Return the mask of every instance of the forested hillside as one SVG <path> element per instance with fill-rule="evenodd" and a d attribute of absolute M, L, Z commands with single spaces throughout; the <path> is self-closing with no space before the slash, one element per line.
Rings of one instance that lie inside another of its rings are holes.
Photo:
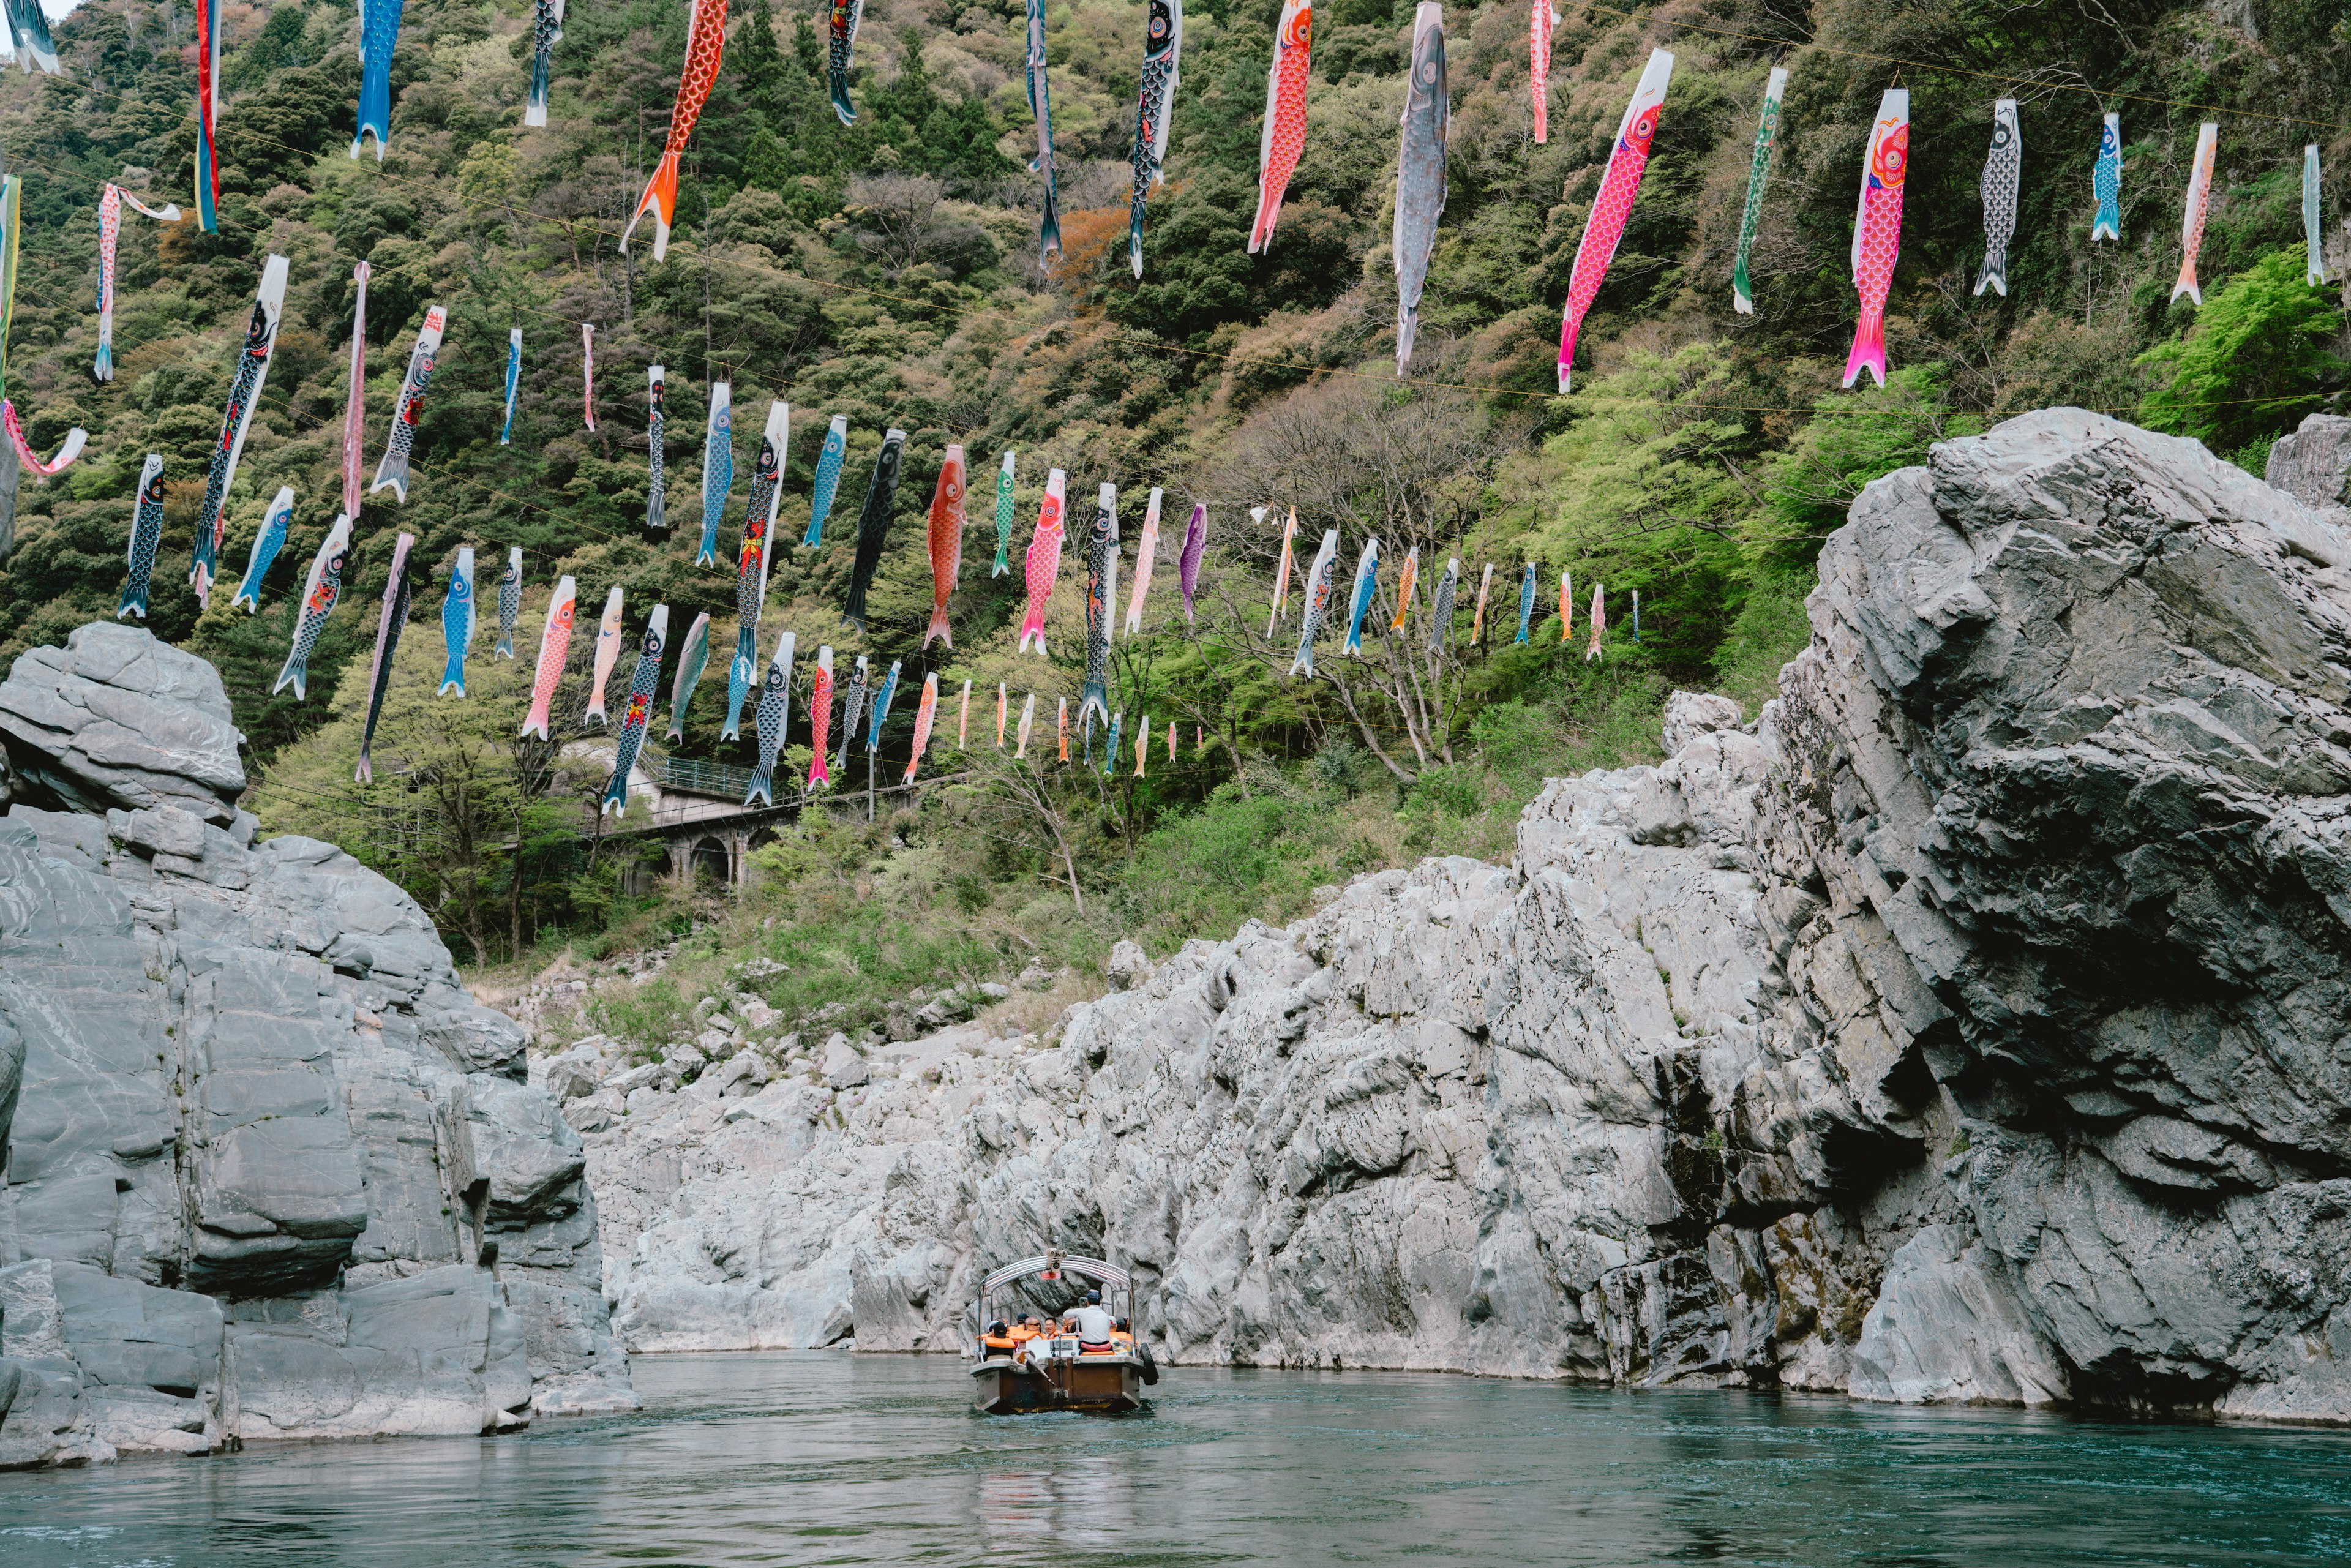
<path fill-rule="evenodd" d="M 768 400 L 794 410 L 766 631 L 797 630 L 803 676 L 789 751 L 806 771 L 805 672 L 819 643 L 905 668 L 883 751 L 890 779 L 903 773 L 923 674 L 940 674 L 945 746 L 925 766 L 964 779 L 878 821 L 815 820 L 770 852 L 764 942 L 872 940 L 858 975 L 981 972 L 1133 932 L 1155 944 L 1301 907 L 1316 883 L 1443 848 L 1496 853 L 1541 773 L 1639 755 L 1669 684 L 1722 685 L 1753 703 L 1802 638 L 1813 552 L 1862 485 L 1946 436 L 2030 407 L 2072 402 L 2193 435 L 2258 472 L 2268 443 L 2343 386 L 2351 9 L 2340 0 L 2241 0 L 2209 7 L 2108 0 L 1570 5 L 1557 29 L 1547 144 L 1532 141 L 1525 4 L 1449 7 L 1450 185 L 1409 376 L 1396 378 L 1390 222 L 1410 0 L 1334 0 L 1316 15 L 1308 139 L 1270 255 L 1248 256 L 1274 0 L 1196 0 L 1187 10 L 1165 184 L 1152 195 L 1139 282 L 1123 243 L 1144 6 L 1129 0 L 1057 2 L 1048 15 L 1065 253 L 1040 263 L 1020 5 L 872 0 L 858 42 L 853 128 L 826 108 L 820 12 L 736 0 L 722 74 L 695 137 L 666 259 L 617 243 L 669 123 L 689 13 L 682 0 L 571 0 L 547 127 L 523 128 L 530 5 L 411 0 L 395 58 L 389 156 L 348 156 L 359 78 L 354 5 L 228 4 L 220 232 L 125 217 L 113 382 L 93 384 L 96 196 L 105 179 L 193 212 L 193 25 L 171 1 L 91 0 L 57 29 L 67 75 L 0 83 L 0 158 L 24 180 L 26 228 L 7 386 L 44 452 L 79 423 L 90 451 L 52 484 L 26 482 L 0 586 L 0 661 L 113 611 L 141 461 L 163 454 L 170 496 L 151 626 L 221 663 L 252 745 L 265 826 L 331 836 L 399 876 L 485 962 L 569 931 L 628 942 L 676 925 L 677 905 L 621 898 L 611 859 L 576 836 L 590 760 L 512 743 L 549 583 L 579 579 L 581 666 L 607 587 L 624 586 L 632 636 L 653 603 L 713 617 L 713 655 L 682 752 L 747 765 L 748 743 L 720 745 L 735 574 L 694 565 L 707 383 L 732 382 L 737 476 L 719 549 L 731 556 Z M 1008 766 L 993 748 L 994 688 L 1040 693 L 1040 755 L 1082 673 L 1081 541 L 1101 482 L 1117 484 L 1128 573 L 1149 487 L 1165 487 L 1157 580 L 1141 635 L 1115 643 L 1116 706 L 1181 739 L 1143 779 Z M 367 259 L 371 466 L 424 308 L 450 309 L 406 505 L 371 497 L 306 702 L 272 695 L 302 573 L 333 517 L 354 264 Z M 234 586 L 269 496 L 291 484 L 298 510 L 256 617 L 183 583 L 230 363 L 266 255 L 292 259 L 285 329 L 232 497 L 223 571 Z M 1891 84 L 1911 91 L 1910 181 L 1889 316 L 1890 386 L 1837 387 L 1855 310 L 1847 259 L 1865 127 Z M 1573 395 L 1552 395 L 1561 300 L 1629 87 L 1657 45 L 1678 57 L 1638 204 L 1581 340 Z M 1298 620 L 1265 633 L 1271 567 L 1292 506 L 1301 569 L 1326 527 L 1341 529 L 1340 599 L 1367 534 L 1382 538 L 1381 602 L 1361 661 L 1325 641 L 1318 679 L 1286 680 Z M 486 615 L 507 546 L 527 551 L 518 664 L 473 649 L 474 695 L 436 700 L 442 582 L 460 545 L 475 549 Z M 368 788 L 350 782 L 369 653 L 396 530 L 413 531 L 423 579 Z M 951 650 L 918 649 L 932 595 L 923 516 L 947 443 L 966 447 L 974 488 Z M 2007 298 L 1970 293 L 1985 242 L 1977 183 L 1998 96 L 2018 98 L 2025 155 Z M 1050 661 L 1013 653 L 1024 551 L 1048 467 L 1067 469 L 1072 538 L 1050 617 Z M 868 474 L 888 426 L 909 435 L 894 522 L 863 634 L 840 619 Z M 1753 264 L 1758 313 L 1734 315 L 1729 283 L 1765 75 L 1791 72 Z M 2199 308 L 2172 298 L 2189 159 L 2203 120 L 2221 125 Z M 2123 119 L 2122 243 L 2090 243 L 2092 164 L 2104 110 Z M 822 549 L 799 549 L 825 419 L 847 414 L 851 453 Z M 647 365 L 665 364 L 669 531 L 645 532 Z M 2304 284 L 2300 171 L 2308 141 L 2323 153 L 2330 284 Z M 1196 500 L 1212 530 L 1198 624 L 1178 613 L 1173 555 Z M 992 476 L 1005 448 L 1019 453 L 1011 573 L 993 579 Z M 1429 596 L 1449 556 L 1464 575 L 1447 653 L 1427 656 Z M 514 441 L 498 444 L 507 328 L 526 340 Z M 1582 601 L 1607 584 L 1608 658 L 1585 662 Z M 1420 577 L 1406 632 L 1390 638 L 1397 566 L 1417 546 Z M 1532 642 L 1513 648 L 1521 565 L 1541 578 Z M 580 323 L 596 322 L 596 429 L 584 424 Z M 1560 645 L 1560 571 L 1579 585 L 1575 646 Z M 951 746 L 963 681 L 974 682 L 973 751 Z M 1470 610 L 1487 565 L 1495 589 L 1474 649 Z"/>

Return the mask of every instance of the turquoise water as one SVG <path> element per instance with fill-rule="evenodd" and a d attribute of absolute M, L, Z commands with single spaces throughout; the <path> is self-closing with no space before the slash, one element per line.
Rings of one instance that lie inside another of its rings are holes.
<path fill-rule="evenodd" d="M 1729 1393 L 1628 1393 L 1433 1375 L 1171 1370 L 1149 1413 L 1122 1417 L 971 1416 L 961 1365 L 945 1359 L 812 1354 L 638 1358 L 642 1415 L 546 1425 L 512 1437 L 263 1448 L 208 1460 L 147 1459 L 84 1471 L 0 1475 L 0 1565 L 26 1568 L 303 1563 L 433 1568 L 590 1563 L 1264 1563 L 2194 1564 L 2281 1563 L 2351 1559 L 2351 1433 L 2133 1424 L 1986 1410 L 1905 1410 Z"/>

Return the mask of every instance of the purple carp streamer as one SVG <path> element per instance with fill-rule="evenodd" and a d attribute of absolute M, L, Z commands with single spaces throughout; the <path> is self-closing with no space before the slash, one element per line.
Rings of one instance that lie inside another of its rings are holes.
<path fill-rule="evenodd" d="M 1392 249 L 1398 287 L 1396 373 L 1402 377 L 1412 356 L 1418 323 L 1418 314 L 1439 222 L 1447 199 L 1446 161 L 1449 136 L 1449 99 L 1443 8 L 1436 0 L 1420 0 L 1416 12 L 1395 194 Z"/>
<path fill-rule="evenodd" d="M 182 215 L 176 204 L 168 204 L 160 209 L 149 207 L 118 185 L 109 182 L 103 188 L 99 205 L 98 287 L 99 339 L 92 371 L 94 381 L 104 382 L 113 381 L 112 331 L 117 277 L 117 257 L 123 207 L 128 207 L 162 223 L 177 223 Z"/>
<path fill-rule="evenodd" d="M 1195 622 L 1195 596 L 1200 568 L 1204 559 L 1207 532 L 1206 503 L 1195 503 L 1178 558 L 1178 580 L 1187 625 Z"/>
<path fill-rule="evenodd" d="M 640 641 L 639 654 L 629 686 L 623 717 L 617 736 L 614 766 L 600 805 L 600 815 L 625 816 L 629 779 L 646 735 L 666 638 L 668 605 L 656 604 Z"/>
<path fill-rule="evenodd" d="M 128 577 L 118 605 L 118 618 L 134 613 L 143 620 L 147 617 L 152 570 L 161 542 L 164 497 L 162 476 L 164 461 L 161 454 L 150 454 L 146 457 L 135 495 L 137 498 L 127 555 Z"/>
<path fill-rule="evenodd" d="M 433 377 L 446 322 L 446 311 L 436 304 L 428 310 L 413 350 L 383 453 L 370 493 L 391 487 L 404 505 L 411 471 L 411 462 L 423 399 Z"/>
<path fill-rule="evenodd" d="M 1177 84 L 1183 23 L 1181 0 L 1149 0 L 1144 49 L 1141 73 L 1137 125 L 1131 160 L 1133 172 L 1129 232 L 1131 268 L 1137 280 L 1143 277 L 1143 238 L 1147 194 L 1152 185 L 1163 182 L 1170 121 Z"/>
<path fill-rule="evenodd" d="M 399 533 L 383 598 L 371 673 L 367 706 L 354 781 L 362 784 L 372 782 L 371 746 L 373 734 L 392 677 L 398 645 L 408 618 L 412 591 L 409 561 L 415 536 L 404 531 Z"/>
<path fill-rule="evenodd" d="M 221 435 L 211 455 L 204 494 L 195 526 L 195 555 L 190 576 L 201 609 L 208 596 L 225 526 L 225 502 L 246 437 L 263 389 L 279 329 L 289 273 L 289 262 L 283 256 L 270 256 L 267 260 L 233 376 Z"/>
<path fill-rule="evenodd" d="M 340 593 L 342 573 L 347 563 L 350 537 L 350 518 L 339 516 L 318 552 L 307 579 L 287 658 L 272 689 L 272 695 L 291 685 L 298 703 L 307 696 L 307 662 Z M 161 489 L 159 460 L 151 458 L 156 464 L 155 477 L 157 517 L 160 528 Z"/>

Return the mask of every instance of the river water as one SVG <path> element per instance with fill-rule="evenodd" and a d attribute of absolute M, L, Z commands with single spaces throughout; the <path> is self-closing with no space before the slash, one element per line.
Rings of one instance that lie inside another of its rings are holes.
<path fill-rule="evenodd" d="M 151 1568 L 287 1563 L 434 1568 L 630 1563 L 1182 1564 L 1417 1563 L 1632 1564 L 2269 1564 L 2351 1558 L 2351 1435 L 2287 1429 L 2144 1425 L 1990 1410 L 1909 1410 L 1728 1393 L 1641 1393 L 1420 1375 L 1170 1370 L 1150 1411 L 1118 1418 L 971 1415 L 961 1364 L 943 1358 L 807 1354 L 637 1358 L 643 1414 L 550 1424 L 504 1438 L 265 1448 L 208 1460 L 144 1459 L 81 1471 L 0 1475 L 0 1563 L 11 1568 Z"/>

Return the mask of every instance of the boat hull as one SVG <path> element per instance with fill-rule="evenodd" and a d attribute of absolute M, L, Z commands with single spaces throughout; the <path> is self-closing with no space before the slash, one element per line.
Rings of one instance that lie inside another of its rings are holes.
<path fill-rule="evenodd" d="M 975 1408 L 982 1414 L 1001 1415 L 1058 1410 L 1113 1414 L 1137 1409 L 1143 1404 L 1144 1371 L 1137 1358 L 1119 1355 L 1043 1361 L 1012 1361 L 994 1358 L 972 1367 Z"/>

